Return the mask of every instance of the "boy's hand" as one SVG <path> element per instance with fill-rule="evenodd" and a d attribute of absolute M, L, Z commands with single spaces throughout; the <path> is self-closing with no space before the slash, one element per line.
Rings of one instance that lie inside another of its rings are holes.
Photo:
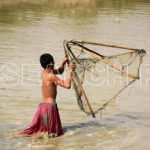
<path fill-rule="evenodd" d="M 66 63 L 68 61 L 68 57 L 64 56 L 63 62 Z"/>
<path fill-rule="evenodd" d="M 69 70 L 72 71 L 75 67 L 75 65 L 73 61 L 72 61 L 69 66 Z"/>

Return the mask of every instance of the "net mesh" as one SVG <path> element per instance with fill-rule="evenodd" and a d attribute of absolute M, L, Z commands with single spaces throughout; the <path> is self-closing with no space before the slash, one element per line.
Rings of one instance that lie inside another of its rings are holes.
<path fill-rule="evenodd" d="M 114 99 L 127 87 L 139 78 L 139 69 L 142 62 L 143 53 L 146 51 L 140 50 L 133 50 L 122 52 L 122 49 L 119 50 L 119 54 L 115 54 L 116 52 L 112 55 L 103 56 L 103 52 L 104 54 L 107 49 L 103 49 L 99 46 L 93 46 L 94 51 L 92 50 L 92 46 L 88 48 L 89 44 L 84 44 L 84 46 L 82 42 L 69 41 L 65 41 L 64 44 L 65 52 L 68 57 L 70 61 L 74 61 L 76 66 L 75 70 L 73 72 L 73 76 L 72 80 L 73 86 L 79 107 L 83 111 L 88 114 L 92 114 L 93 116 L 99 111 L 103 109 Z"/>

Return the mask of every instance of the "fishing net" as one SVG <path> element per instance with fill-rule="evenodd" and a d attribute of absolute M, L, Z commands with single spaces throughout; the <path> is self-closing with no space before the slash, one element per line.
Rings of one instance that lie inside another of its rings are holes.
<path fill-rule="evenodd" d="M 109 45 L 97 43 L 82 42 L 76 41 L 64 41 L 64 46 L 65 52 L 69 59 L 69 61 L 74 61 L 76 67 L 73 72 L 73 76 L 72 80 L 73 86 L 79 107 L 83 111 L 87 114 L 91 114 L 94 118 L 96 113 L 103 109 L 111 102 L 126 88 L 138 79 L 139 79 L 140 74 L 139 72 L 143 57 L 146 52 L 143 50 L 123 47 L 119 46 Z M 116 48 L 110 48 L 111 47 L 118 47 Z M 129 50 L 123 50 L 123 48 Z"/>

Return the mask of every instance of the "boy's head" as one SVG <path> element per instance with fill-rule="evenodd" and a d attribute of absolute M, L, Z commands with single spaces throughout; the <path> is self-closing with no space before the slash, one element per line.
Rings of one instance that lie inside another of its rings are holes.
<path fill-rule="evenodd" d="M 44 69 L 46 69 L 50 66 L 52 65 L 52 70 L 54 67 L 54 60 L 52 56 L 53 55 L 51 55 L 47 53 L 44 53 L 46 54 L 42 54 L 40 57 L 40 61 L 41 65 Z"/>

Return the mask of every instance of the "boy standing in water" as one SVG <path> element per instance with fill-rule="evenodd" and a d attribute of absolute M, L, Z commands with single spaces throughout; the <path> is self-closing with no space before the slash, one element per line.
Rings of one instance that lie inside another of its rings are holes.
<path fill-rule="evenodd" d="M 56 136 L 59 136 L 63 134 L 60 117 L 59 114 L 56 102 L 57 90 L 57 85 L 59 85 L 65 88 L 68 88 L 68 90 L 71 86 L 71 79 L 72 73 L 71 73 L 74 68 L 75 67 L 73 62 L 70 63 L 68 71 L 68 76 L 66 80 L 67 81 L 64 81 L 56 77 L 56 74 L 62 74 L 64 71 L 65 65 L 68 59 L 65 56 L 61 66 L 57 70 L 53 68 L 55 63 L 53 57 L 49 54 L 43 54 L 42 56 L 41 54 L 40 61 L 41 65 L 44 69 L 42 73 L 42 87 L 43 103 L 40 103 L 37 111 L 35 115 L 29 128 L 19 133 L 20 134 L 24 134 L 35 135 L 36 133 L 43 132 L 48 132 L 48 134 L 56 134 Z"/>

